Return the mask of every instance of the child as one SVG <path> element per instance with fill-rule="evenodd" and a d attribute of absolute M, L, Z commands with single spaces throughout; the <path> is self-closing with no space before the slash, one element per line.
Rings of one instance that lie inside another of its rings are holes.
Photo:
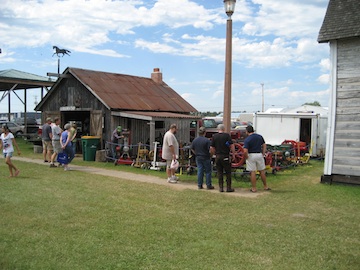
<path fill-rule="evenodd" d="M 5 162 L 8 166 L 10 173 L 10 177 L 17 176 L 18 176 L 20 172 L 13 164 L 11 160 L 12 154 L 13 156 L 14 148 L 13 146 L 14 144 L 18 152 L 18 155 L 22 154 L 21 153 L 15 139 L 13 134 L 10 131 L 7 125 L 5 123 L 2 127 L 2 133 L 0 139 L 0 149 L 3 148 L 3 152 L 5 160 Z"/>

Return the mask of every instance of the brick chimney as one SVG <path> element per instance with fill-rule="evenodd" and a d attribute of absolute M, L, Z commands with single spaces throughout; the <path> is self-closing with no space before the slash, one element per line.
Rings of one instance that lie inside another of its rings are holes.
<path fill-rule="evenodd" d="M 154 68 L 153 71 L 153 73 L 151 73 L 151 79 L 156 83 L 161 84 L 163 82 L 162 77 L 162 73 L 161 73 L 159 68 Z"/>

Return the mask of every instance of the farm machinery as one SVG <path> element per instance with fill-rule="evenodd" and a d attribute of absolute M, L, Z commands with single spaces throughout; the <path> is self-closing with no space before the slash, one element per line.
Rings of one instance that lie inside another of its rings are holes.
<path fill-rule="evenodd" d="M 266 173 L 270 173 L 275 174 L 281 170 L 299 165 L 308 163 L 310 158 L 311 146 L 309 150 L 305 142 L 290 140 L 285 140 L 279 145 L 267 145 L 267 151 L 264 157 L 266 168 Z M 154 142 L 154 150 L 150 150 L 150 146 L 139 142 L 136 146 L 123 146 L 119 152 L 119 156 L 115 162 L 115 164 L 125 164 L 144 169 L 158 170 L 165 169 L 166 163 L 161 156 L 162 149 L 158 142 Z M 244 153 L 243 144 L 239 143 L 234 143 L 235 149 L 235 154 L 232 158 L 231 166 L 234 178 L 237 180 L 245 178 L 248 179 L 250 172 L 246 170 L 245 158 Z M 192 154 L 190 145 L 180 144 L 179 159 L 179 174 L 185 173 L 189 175 L 196 173 L 196 166 L 195 155 Z M 215 161 L 213 157 L 213 171 L 216 173 Z M 135 155 L 131 156 L 129 150 L 130 148 Z"/>
<path fill-rule="evenodd" d="M 299 165 L 308 163 L 310 156 L 308 148 L 304 142 L 298 141 L 289 140 L 285 140 L 279 145 L 267 145 L 267 151 L 264 156 L 264 159 L 266 168 L 265 169 L 266 173 L 270 173 L 275 174 L 281 170 Z M 237 180 L 243 179 L 244 178 L 249 179 L 250 172 L 246 170 L 245 160 L 243 153 L 243 146 L 241 145 L 235 144 L 236 153 L 235 157 L 232 161 L 232 166 L 234 178 Z"/>

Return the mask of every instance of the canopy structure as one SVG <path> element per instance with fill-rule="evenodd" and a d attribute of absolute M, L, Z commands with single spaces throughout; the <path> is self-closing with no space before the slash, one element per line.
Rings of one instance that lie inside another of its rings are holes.
<path fill-rule="evenodd" d="M 12 69 L 7 70 L 0 70 L 0 92 L 2 92 L 0 102 L 4 100 L 7 96 L 8 100 L 8 120 L 10 120 L 11 110 L 11 93 L 14 93 L 17 98 L 21 101 L 24 106 L 24 116 L 25 124 L 26 126 L 27 100 L 27 90 L 32 89 L 39 88 L 41 92 L 40 97 L 42 99 L 44 95 L 44 90 L 48 91 L 55 82 L 47 77 L 37 75 Z M 24 96 L 22 99 L 15 90 L 24 90 Z"/>

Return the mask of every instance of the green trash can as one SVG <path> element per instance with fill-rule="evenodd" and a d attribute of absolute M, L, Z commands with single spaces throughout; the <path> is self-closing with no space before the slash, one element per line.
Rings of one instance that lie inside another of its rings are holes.
<path fill-rule="evenodd" d="M 100 142 L 100 137 L 94 136 L 82 136 L 81 138 L 82 142 L 83 160 L 86 161 L 95 161 L 96 153 L 98 146 Z"/>

